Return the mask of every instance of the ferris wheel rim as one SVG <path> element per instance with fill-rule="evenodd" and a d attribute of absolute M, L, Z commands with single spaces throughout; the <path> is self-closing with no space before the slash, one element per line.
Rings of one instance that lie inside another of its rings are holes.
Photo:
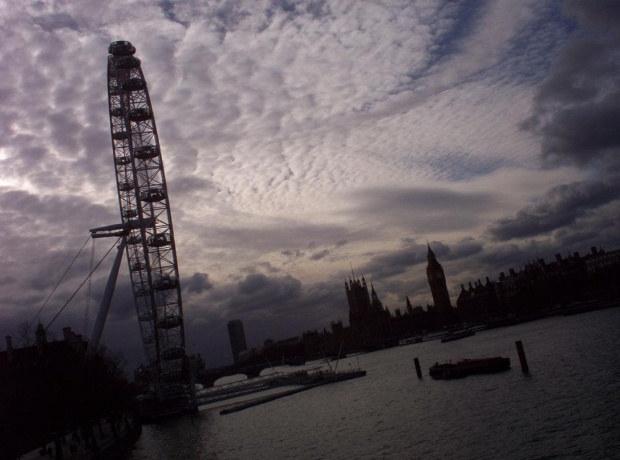
<path fill-rule="evenodd" d="M 186 375 L 185 334 L 179 271 L 168 191 L 155 118 L 147 83 L 134 47 L 129 41 L 117 41 L 111 43 L 108 49 L 108 103 L 117 192 L 122 223 L 132 223 L 127 240 L 126 252 L 139 328 L 146 356 L 151 366 L 155 368 L 156 380 L 165 387 L 177 384 L 179 380 L 170 381 L 171 375 Z"/>

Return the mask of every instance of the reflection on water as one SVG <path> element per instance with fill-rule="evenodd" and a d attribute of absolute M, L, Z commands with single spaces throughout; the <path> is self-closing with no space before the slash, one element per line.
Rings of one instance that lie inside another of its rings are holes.
<path fill-rule="evenodd" d="M 130 459 L 201 458 L 205 459 L 292 458 L 326 459 L 391 458 L 488 458 L 521 459 L 545 456 L 596 458 L 614 458 L 620 450 L 620 308 L 575 316 L 552 318 L 509 328 L 479 332 L 473 337 L 450 343 L 429 342 L 395 348 L 359 356 L 359 365 L 368 372 L 366 377 L 316 388 L 237 413 L 220 417 L 219 408 L 202 410 L 196 418 L 187 417 L 146 426 Z M 428 367 L 437 361 L 496 355 L 511 357 L 512 370 L 500 374 L 470 377 L 451 381 L 433 381 L 428 376 Z M 528 377 L 520 372 L 515 346 L 515 340 L 523 340 L 531 373 Z M 413 357 L 418 357 L 424 370 L 424 379 L 417 380 L 413 363 Z"/>

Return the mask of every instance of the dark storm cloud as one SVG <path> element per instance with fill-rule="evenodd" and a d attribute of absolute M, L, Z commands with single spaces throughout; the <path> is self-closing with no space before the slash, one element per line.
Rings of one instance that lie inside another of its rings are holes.
<path fill-rule="evenodd" d="M 59 149 L 59 153 L 63 156 L 74 157 L 78 147 L 76 136 L 81 130 L 81 124 L 78 122 L 79 118 L 71 111 L 65 111 L 61 112 L 51 113 L 46 117 L 51 129 L 51 137 Z"/>
<path fill-rule="evenodd" d="M 193 293 L 200 294 L 213 288 L 213 284 L 210 282 L 208 274 L 204 273 L 195 273 L 188 279 L 183 281 L 182 286 L 187 289 L 187 293 Z"/>
<path fill-rule="evenodd" d="M 137 321 L 136 314 L 135 303 L 131 284 L 125 279 L 117 283 L 109 313 L 111 320 L 122 321 Z M 96 308 L 92 319 L 93 323 L 97 315 L 100 301 L 103 295 L 103 291 L 106 283 L 107 283 L 107 277 L 103 277 L 101 281 L 97 293 L 93 292 Z"/>
<path fill-rule="evenodd" d="M 506 241 L 516 238 L 524 238 L 544 234 L 559 228 L 574 224 L 577 219 L 594 209 L 619 198 L 620 186 L 617 182 L 610 184 L 600 181 L 593 181 L 559 185 L 550 189 L 540 198 L 536 204 L 523 208 L 513 216 L 498 220 L 489 227 L 489 232 L 494 240 Z"/>
<path fill-rule="evenodd" d="M 484 250 L 482 244 L 471 237 L 468 237 L 450 246 L 449 251 L 447 255 L 449 260 L 454 260 L 466 258 L 480 253 Z"/>
<path fill-rule="evenodd" d="M 102 178 L 113 179 L 113 175 L 100 173 L 112 170 L 109 132 L 105 134 L 108 123 L 105 93 L 105 67 L 100 65 L 100 59 L 105 57 L 105 47 L 101 47 L 101 54 L 89 52 L 94 43 L 103 39 L 90 36 L 78 39 L 76 34 L 66 28 L 75 29 L 77 24 L 66 12 L 41 16 L 38 12 L 31 15 L 26 19 L 39 24 L 28 28 L 29 34 L 18 34 L 4 39 L 12 44 L 2 50 L 2 86 L 10 90 L 12 110 L 3 113 L 12 129 L 2 133 L 1 140 L 6 165 L 2 172 L 3 177 L 19 178 L 39 190 L 83 192 L 83 188 L 100 188 L 106 184 Z M 115 191 L 111 187 L 111 198 Z"/>
<path fill-rule="evenodd" d="M 329 5 L 327 4 L 327 0 L 311 0 L 306 3 L 306 11 L 312 15 L 316 19 L 330 15 L 331 11 Z"/>
<path fill-rule="evenodd" d="M 395 308 L 400 308 L 402 313 L 406 311 L 406 297 L 409 296 L 411 298 L 418 295 L 430 298 L 430 292 L 428 283 L 425 274 L 425 268 L 421 266 L 416 269 L 419 276 L 413 279 L 399 279 L 393 278 L 391 279 L 373 280 L 372 284 L 379 298 L 390 311 L 394 312 Z M 394 296 L 398 299 L 395 301 L 386 301 L 388 295 Z"/>
<path fill-rule="evenodd" d="M 568 229 L 561 229 L 554 233 L 555 240 L 559 242 L 562 247 L 574 247 L 579 244 L 579 245 L 586 241 L 592 241 L 596 244 L 602 243 L 600 236 L 600 229 L 595 230 L 591 229 L 580 230 L 573 228 Z"/>
<path fill-rule="evenodd" d="M 168 0 L 163 0 L 158 3 L 165 17 L 170 20 L 178 23 L 184 26 L 184 27 L 188 27 L 190 23 L 187 21 L 183 21 L 178 18 L 175 12 L 175 4 L 176 2 Z"/>
<path fill-rule="evenodd" d="M 299 258 L 304 256 L 306 254 L 302 251 L 298 250 L 294 249 L 296 250 L 286 250 L 281 252 L 281 255 L 283 255 L 289 258 Z"/>
<path fill-rule="evenodd" d="M 243 321 L 249 347 L 261 346 L 268 337 L 277 340 L 296 336 L 300 337 L 306 330 L 330 328 L 330 322 L 342 319 L 346 324 L 348 307 L 342 282 L 321 282 L 303 286 L 299 280 L 289 276 L 281 277 L 257 276 L 253 274 L 246 277 L 239 283 L 216 287 L 210 291 L 205 299 L 198 302 L 193 298 L 185 298 L 185 309 L 187 342 L 193 345 L 194 349 L 211 350 L 207 357 L 209 367 L 231 362 L 229 338 L 227 334 L 226 323 L 231 319 L 239 319 Z M 238 293 L 240 285 L 253 291 L 247 295 Z M 208 328 L 209 334 L 203 333 Z"/>
<path fill-rule="evenodd" d="M 313 254 L 310 258 L 312 260 L 320 260 L 329 255 L 330 253 L 331 252 L 327 249 L 325 249 L 321 251 Z"/>
<path fill-rule="evenodd" d="M 43 15 L 33 18 L 33 22 L 37 24 L 47 32 L 52 32 L 57 29 L 70 29 L 75 31 L 79 30 L 78 22 L 70 15 L 66 13 L 54 13 L 56 14 Z"/>
<path fill-rule="evenodd" d="M 617 248 L 618 244 L 618 235 L 620 235 L 620 220 L 616 217 L 620 215 L 620 200 L 616 200 L 608 204 L 602 206 L 582 217 L 574 224 L 569 227 L 558 229 L 553 235 L 555 243 L 558 249 L 563 249 L 572 250 L 580 247 L 590 248 L 588 247 L 602 245 L 607 248 Z"/>
<path fill-rule="evenodd" d="M 289 275 L 281 277 L 268 277 L 263 274 L 258 273 L 249 275 L 237 284 L 237 292 L 229 302 L 228 308 L 232 311 L 239 312 L 241 311 L 246 312 L 257 311 L 274 314 L 279 311 L 289 309 L 290 303 L 302 295 L 302 283 L 297 279 Z"/>
<path fill-rule="evenodd" d="M 260 262 L 255 264 L 246 266 L 239 269 L 239 272 L 245 274 L 267 273 L 272 274 L 277 273 L 281 271 L 278 267 L 273 266 L 270 262 Z"/>
<path fill-rule="evenodd" d="M 428 162 L 428 165 L 435 175 L 438 180 L 449 181 L 462 181 L 470 179 L 476 176 L 490 174 L 505 165 L 506 160 L 502 158 L 492 159 L 487 159 L 477 158 L 466 152 L 434 152 L 423 155 L 423 162 Z"/>
<path fill-rule="evenodd" d="M 620 147 L 620 132 L 617 128 L 620 123 L 620 91 L 605 98 L 604 102 L 589 104 L 557 112 L 554 116 L 553 122 L 546 125 L 543 129 L 544 140 L 542 147 L 544 155 L 552 157 L 560 157 L 565 155 L 581 163 L 609 153 L 609 149 L 614 149 Z M 620 67 L 615 70 L 620 71 Z"/>
<path fill-rule="evenodd" d="M 8 276 L 3 276 L 1 277 L 0 278 L 0 286 L 13 284 L 16 281 L 15 278 Z"/>
<path fill-rule="evenodd" d="M 252 274 L 247 276 L 244 280 L 238 283 L 238 292 L 243 295 L 249 295 L 254 293 L 262 289 L 267 286 L 268 282 L 267 277 L 263 274 Z"/>
<path fill-rule="evenodd" d="M 459 192 L 442 189 L 414 189 L 377 188 L 356 191 L 353 195 L 353 199 L 358 205 L 349 213 L 357 219 L 384 226 L 394 226 L 405 227 L 410 231 L 425 232 L 438 231 L 461 230 L 476 226 L 484 217 L 484 213 L 494 205 L 494 199 L 491 193 Z"/>
<path fill-rule="evenodd" d="M 5 287 L 1 323 L 38 306 L 85 237 L 84 228 L 118 222 L 105 87 L 107 46 L 112 37 L 130 39 L 138 48 L 149 83 L 164 153 L 180 260 L 190 276 L 182 281 L 188 343 L 213 356 L 224 350 L 230 361 L 226 321 L 237 316 L 244 320 L 248 334 L 259 345 L 266 337 L 284 338 L 348 315 L 341 274 L 339 258 L 366 259 L 381 298 L 429 294 L 424 272 L 426 245 L 410 241 L 397 250 L 381 252 L 377 247 L 394 248 L 393 240 L 404 235 L 456 230 L 458 236 L 442 233 L 445 242 L 430 242 L 448 272 L 487 255 L 475 238 L 458 241 L 464 229 L 480 228 L 498 208 L 492 197 L 510 195 L 513 184 L 498 184 L 490 174 L 486 185 L 475 178 L 501 167 L 514 171 L 519 162 L 498 160 L 497 135 L 510 142 L 501 157 L 514 159 L 529 134 L 507 132 L 503 115 L 495 124 L 480 121 L 491 105 L 501 113 L 525 113 L 531 88 L 509 71 L 500 75 L 506 80 L 491 87 L 486 83 L 515 47 L 524 50 L 517 69 L 529 73 L 532 61 L 544 62 L 566 35 L 549 42 L 549 32 L 561 27 L 557 16 L 532 25 L 531 18 L 550 6 L 547 2 L 329 2 L 322 0 L 236 0 L 213 2 L 162 0 L 124 5 L 88 0 L 84 2 L 40 2 L 3 10 L 3 29 L 0 130 L 2 182 L 24 193 L 0 211 L 6 277 L 16 280 Z M 548 96 L 537 103 L 544 111 L 534 124 L 556 150 L 581 142 L 570 137 L 576 105 L 601 103 L 599 85 L 576 81 L 583 76 L 605 79 L 617 68 L 609 58 L 613 48 L 609 39 L 600 52 L 589 43 L 548 86 Z M 141 351 L 137 321 L 126 289 L 120 288 L 121 309 L 111 313 L 107 339 L 131 352 Z M 578 233 L 588 239 L 597 224 L 610 241 L 613 230 L 614 202 L 582 214 L 567 235 L 556 229 L 555 238 L 567 242 Z M 416 184 L 421 177 L 418 164 L 404 160 L 428 152 L 422 163 L 440 179 L 435 189 L 390 190 L 373 188 L 391 184 Z M 580 2 L 574 8 L 582 23 L 599 25 L 598 2 Z M 592 110 L 589 132 L 616 115 Z M 362 183 L 367 189 L 346 203 L 354 208 L 344 212 L 340 198 Z M 79 261 L 69 279 L 76 282 L 89 263 Z M 349 115 L 359 108 L 365 109 L 371 123 Z M 515 34 L 527 34 L 532 41 L 514 43 Z M 69 320 L 80 323 L 79 309 L 71 310 Z M 103 283 L 103 278 L 93 283 L 93 299 Z M 616 141 L 599 135 L 603 147 Z M 529 246 L 520 242 L 517 248 L 527 255 Z M 372 161 L 376 154 L 384 157 L 380 165 Z M 460 193 L 485 188 L 489 193 Z M 480 122 L 462 126 L 463 118 Z M 62 300 L 72 291 L 62 287 Z M 257 260 L 271 259 L 277 267 Z M 486 96 L 476 102 L 475 91 Z M 615 85 L 604 90 L 613 96 Z"/>
<path fill-rule="evenodd" d="M 194 176 L 181 176 L 173 179 L 168 182 L 168 189 L 174 194 L 180 194 L 184 195 L 188 193 L 199 192 L 205 193 L 216 189 L 214 183 L 210 180 Z"/>
<path fill-rule="evenodd" d="M 571 1 L 566 3 L 565 12 L 576 16 L 583 27 L 594 29 L 594 33 L 585 38 L 569 43 L 560 53 L 548 79 L 538 90 L 533 115 L 522 123 L 523 128 L 532 130 L 542 137 L 541 150 L 544 158 L 551 161 L 565 161 L 583 164 L 598 159 L 617 162 L 617 150 L 620 146 L 620 136 L 617 127 L 620 123 L 620 28 L 620 9 L 617 2 L 607 1 L 579 2 Z"/>
<path fill-rule="evenodd" d="M 325 249 L 324 245 L 314 241 L 308 242 L 307 249 L 311 251 L 316 251 L 309 255 L 308 260 L 315 261 L 321 260 L 333 253 L 331 248 L 339 248 L 347 244 L 348 240 L 339 240 L 333 245 L 329 245 L 331 246 Z M 300 259 L 306 257 L 306 252 L 301 249 L 289 249 L 281 252 L 280 254 L 287 257 L 289 260 Z M 320 250 L 318 250 L 322 245 L 324 248 Z"/>
<path fill-rule="evenodd" d="M 422 263 L 426 261 L 426 245 L 419 244 L 414 246 L 409 246 L 400 250 L 390 252 L 377 255 L 371 258 L 370 262 L 355 270 L 375 280 L 379 280 L 404 273 L 411 267 Z"/>
<path fill-rule="evenodd" d="M 77 254 L 79 247 L 71 249 L 63 249 L 49 250 L 44 259 L 39 259 L 37 249 L 29 254 L 36 263 L 32 267 L 27 277 L 25 277 L 20 281 L 28 288 L 43 292 L 50 292 L 54 286 L 58 283 L 65 270 L 69 270 L 66 275 L 64 281 L 74 280 L 79 283 L 84 280 L 92 268 L 84 250 L 84 257 L 80 257 L 73 261 Z M 41 241 L 41 238 L 33 238 L 29 243 L 36 248 Z M 71 294 L 73 291 L 67 290 L 63 294 Z M 65 290 L 64 285 L 61 289 Z"/>
<path fill-rule="evenodd" d="M 562 253 L 560 254 L 571 255 L 575 252 L 582 251 L 582 256 L 590 249 L 581 243 L 577 246 L 572 244 L 567 246 L 561 246 L 554 240 L 531 240 L 524 242 L 509 244 L 504 244 L 493 246 L 488 246 L 481 255 L 469 262 L 476 268 L 469 272 L 466 278 L 461 272 L 459 282 L 462 283 L 469 281 L 482 280 L 487 276 L 492 280 L 497 280 L 503 271 L 507 276 L 511 268 L 518 272 L 524 268 L 526 264 L 530 263 L 539 259 L 543 259 L 548 262 L 554 259 L 555 254 Z"/>
<path fill-rule="evenodd" d="M 91 269 L 87 250 L 77 257 L 78 252 L 87 240 L 89 228 L 119 220 L 103 206 L 93 204 L 81 196 L 63 196 L 30 194 L 24 191 L 5 191 L 0 193 L 0 227 L 5 241 L 11 243 L 3 245 L 3 256 L 6 263 L 4 269 L 5 275 L 13 277 L 17 281 L 10 287 L 15 295 L 7 296 L 5 292 L 3 303 L 7 315 L 12 318 L 30 319 L 59 281 L 64 271 L 68 269 L 73 259 L 78 258 L 66 275 L 63 283 L 50 301 L 50 311 L 60 308 L 84 279 Z M 101 247 L 108 247 L 114 242 L 105 242 Z"/>
<path fill-rule="evenodd" d="M 321 304 L 326 303 L 332 305 L 335 295 L 341 302 L 344 290 L 340 283 L 319 283 L 303 286 L 301 281 L 291 275 L 277 276 L 257 272 L 248 274 L 236 283 L 220 284 L 209 291 L 204 299 L 209 306 L 206 310 L 201 307 L 191 315 L 201 315 L 200 311 L 214 313 L 222 320 L 242 316 L 246 317 L 269 316 L 296 317 L 299 311 L 312 307 L 318 311 L 322 309 Z M 305 312 L 311 316 L 317 313 Z M 321 321 L 317 317 L 313 321 Z"/>
<path fill-rule="evenodd" d="M 11 153 L 11 157 L 2 161 L 3 173 L 7 175 L 21 177 L 26 177 L 40 171 L 42 165 L 46 163 L 49 159 L 49 148 L 41 144 L 36 136 L 30 134 L 16 133 L 12 133 L 3 139 L 3 146 L 7 151 Z M 11 121 L 4 120 L 9 126 Z"/>
<path fill-rule="evenodd" d="M 427 263 L 428 243 L 418 243 L 410 239 L 405 239 L 401 249 L 374 255 L 367 264 L 355 270 L 374 280 L 381 280 L 385 283 L 396 281 L 386 279 L 409 272 L 414 267 Z M 429 244 L 433 252 L 439 260 L 450 261 L 467 258 L 482 252 L 483 246 L 473 238 L 469 237 L 451 245 L 447 245 L 439 241 L 430 241 Z M 415 268 L 418 274 L 424 273 L 424 269 Z"/>
<path fill-rule="evenodd" d="M 216 240 L 219 247 L 258 249 L 264 252 L 277 251 L 286 257 L 301 257 L 304 251 L 298 248 L 308 247 L 311 242 L 318 242 L 322 245 L 328 244 L 345 236 L 350 240 L 362 238 L 367 232 L 359 231 L 353 233 L 345 226 L 326 224 L 316 224 L 305 221 L 296 221 L 288 219 L 272 220 L 268 223 L 256 222 L 252 227 L 248 227 L 249 219 L 243 227 L 212 227 L 208 229 L 208 235 Z M 248 218 L 256 217 L 248 214 Z"/>
<path fill-rule="evenodd" d="M 404 273 L 414 266 L 426 262 L 427 248 L 426 243 L 417 243 L 411 239 L 403 239 L 401 249 L 393 251 L 388 251 L 378 254 L 373 255 L 370 261 L 361 267 L 354 270 L 374 280 L 381 280 Z M 442 244 L 434 241 L 431 245 L 436 254 L 444 254 L 448 249 Z"/>
<path fill-rule="evenodd" d="M 307 304 L 306 298 L 308 294 L 303 288 L 301 281 L 289 275 L 279 277 L 275 276 L 267 276 L 261 273 L 249 274 L 235 285 L 227 286 L 214 290 L 214 296 L 209 296 L 207 302 L 215 309 L 220 311 L 219 318 L 212 320 L 223 325 L 227 319 L 240 318 L 248 325 L 254 323 L 257 331 L 281 338 L 301 333 L 295 329 L 301 324 L 292 325 L 291 320 L 300 317 L 300 313 Z M 305 312 L 306 320 L 308 320 L 308 312 Z"/>
<path fill-rule="evenodd" d="M 52 224 L 65 228 L 65 232 L 72 223 L 81 223 L 85 235 L 89 228 L 114 223 L 118 218 L 108 208 L 95 204 L 80 196 L 62 196 L 48 195 L 40 196 L 16 190 L 0 193 L 0 213 L 4 218 L 1 227 L 11 227 L 17 224 L 28 225 L 31 229 L 35 229 L 37 225 L 47 225 Z"/>
<path fill-rule="evenodd" d="M 618 31 L 620 27 L 620 3 L 615 0 L 590 0 L 586 2 L 579 0 L 565 0 L 564 6 L 567 13 L 576 15 L 580 23 L 587 27 L 599 27 L 608 29 Z"/>

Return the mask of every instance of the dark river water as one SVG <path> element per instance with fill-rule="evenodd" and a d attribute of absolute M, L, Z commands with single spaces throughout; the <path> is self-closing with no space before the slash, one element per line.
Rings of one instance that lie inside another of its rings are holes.
<path fill-rule="evenodd" d="M 620 307 L 569 317 L 556 317 L 507 328 L 479 332 L 475 336 L 449 343 L 434 341 L 394 348 L 342 360 L 338 366 L 359 365 L 368 372 L 366 377 L 319 387 L 236 413 L 220 416 L 220 408 L 203 408 L 197 418 L 183 418 L 146 426 L 131 455 L 131 459 L 390 459 L 436 458 L 467 459 L 530 459 L 551 458 L 620 459 Z M 435 362 L 498 355 L 510 357 L 513 368 L 507 372 L 448 381 L 435 381 L 428 377 L 428 367 Z M 515 340 L 522 340 L 530 368 L 530 375 L 521 374 Z M 414 357 L 419 357 L 425 376 L 421 381 L 417 379 L 413 362 Z"/>

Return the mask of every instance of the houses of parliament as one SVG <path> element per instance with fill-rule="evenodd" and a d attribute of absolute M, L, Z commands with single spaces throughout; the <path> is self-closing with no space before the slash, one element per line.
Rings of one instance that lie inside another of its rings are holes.
<path fill-rule="evenodd" d="M 472 326 L 501 327 L 550 315 L 584 309 L 596 309 L 617 304 L 620 299 L 620 249 L 609 252 L 593 247 L 587 255 L 581 256 L 577 253 L 563 257 L 559 253 L 551 263 L 539 258 L 517 271 L 511 268 L 507 274 L 500 272 L 498 281 L 492 281 L 486 276 L 484 282 L 477 280 L 462 285 L 455 306 L 451 302 L 445 271 L 428 244 L 426 274 L 433 302 L 425 307 L 412 305 L 406 296 L 404 308 L 395 308 L 392 313 L 382 302 L 373 283 L 352 274 L 344 283 L 348 306 L 349 326 L 345 326 L 342 320 L 332 322 L 330 331 L 307 330 L 301 338 L 295 337 L 268 344 L 261 348 L 239 352 L 238 340 L 231 337 L 234 359 L 240 365 L 265 362 L 265 359 L 293 364 L 309 359 L 318 359 L 324 356 L 339 356 L 342 352 L 369 351 L 397 345 L 399 340 L 436 332 Z"/>
<path fill-rule="evenodd" d="M 344 327 L 341 321 L 331 322 L 331 332 L 308 331 L 302 336 L 308 350 L 337 350 L 339 344 L 346 344 L 346 350 L 370 350 L 396 345 L 399 339 L 443 330 L 484 324 L 490 327 L 504 325 L 537 318 L 573 307 L 600 308 L 620 300 L 620 287 L 617 282 L 620 277 L 620 250 L 606 252 L 602 249 L 593 247 L 587 255 L 581 256 L 577 253 L 564 257 L 557 253 L 553 262 L 537 259 L 518 272 L 511 268 L 507 275 L 501 271 L 498 281 L 491 281 L 487 276 L 484 282 L 477 280 L 462 285 L 454 307 L 451 302 L 444 269 L 428 244 L 426 274 L 433 301 L 432 305 L 414 307 L 407 296 L 404 309 L 396 308 L 392 314 L 380 300 L 373 283 L 368 284 L 364 277 L 358 278 L 352 275 L 344 284 L 349 310 L 349 327 Z"/>

